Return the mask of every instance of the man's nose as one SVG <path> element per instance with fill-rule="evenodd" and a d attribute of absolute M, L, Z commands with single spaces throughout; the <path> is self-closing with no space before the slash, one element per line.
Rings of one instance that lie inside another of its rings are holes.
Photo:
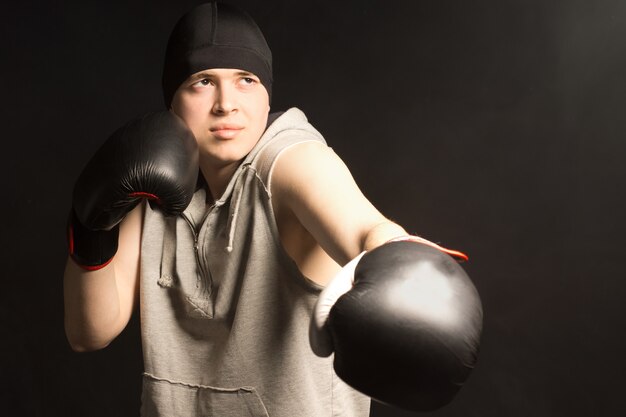
<path fill-rule="evenodd" d="M 236 93 L 232 86 L 224 85 L 219 85 L 216 90 L 216 93 L 212 111 L 217 114 L 222 114 L 229 113 L 237 109 L 236 100 Z"/>

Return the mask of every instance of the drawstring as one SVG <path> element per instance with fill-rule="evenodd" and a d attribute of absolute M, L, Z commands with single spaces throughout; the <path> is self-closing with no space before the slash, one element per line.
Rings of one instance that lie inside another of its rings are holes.
<path fill-rule="evenodd" d="M 176 228 L 178 216 L 164 217 L 164 229 L 159 277 L 157 284 L 164 288 L 173 288 L 176 284 L 176 265 L 177 235 Z M 194 195 L 186 211 L 197 213 L 201 213 L 206 205 L 206 193 L 200 188 Z M 182 218 L 186 217 L 183 213 Z"/>
<path fill-rule="evenodd" d="M 242 199 L 244 186 L 241 183 L 245 178 L 244 172 L 240 172 L 234 185 L 233 196 L 230 207 L 227 225 L 228 237 L 227 245 L 225 249 L 228 253 L 232 253 L 236 229 L 237 219 Z M 250 164 L 249 163 L 242 165 L 241 170 L 245 170 L 250 169 Z"/>
<path fill-rule="evenodd" d="M 160 269 L 160 276 L 157 282 L 158 285 L 164 288 L 172 288 L 174 285 L 175 277 L 174 273 L 175 267 L 176 233 L 176 218 L 166 218 L 165 223 L 164 238 L 163 238 L 161 262 Z"/>

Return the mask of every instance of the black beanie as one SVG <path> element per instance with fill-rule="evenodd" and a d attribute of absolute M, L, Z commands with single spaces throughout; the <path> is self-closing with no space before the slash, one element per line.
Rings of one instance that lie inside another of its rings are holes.
<path fill-rule="evenodd" d="M 166 107 L 169 108 L 174 95 L 179 86 L 191 75 L 200 71 L 213 68 L 233 68 L 248 71 L 256 75 L 268 92 L 271 100 L 272 72 L 272 59 L 271 52 L 263 35 L 259 28 L 250 16 L 242 10 L 224 3 L 210 2 L 195 7 L 179 19 L 171 34 L 167 45 L 162 80 L 162 86 Z"/>

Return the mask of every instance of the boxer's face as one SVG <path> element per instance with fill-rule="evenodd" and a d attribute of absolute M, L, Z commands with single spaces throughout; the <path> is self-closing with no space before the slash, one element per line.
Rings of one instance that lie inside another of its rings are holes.
<path fill-rule="evenodd" d="M 192 131 L 197 139 L 202 159 L 217 166 L 224 166 L 241 160 L 247 155 L 257 142 L 265 129 L 270 108 L 267 91 L 254 74 L 236 69 L 211 69 L 192 74 L 177 90 L 172 101 L 172 111 L 182 118 Z"/>

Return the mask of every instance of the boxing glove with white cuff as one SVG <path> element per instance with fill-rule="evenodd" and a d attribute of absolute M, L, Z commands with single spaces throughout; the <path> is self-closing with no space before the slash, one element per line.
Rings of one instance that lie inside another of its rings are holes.
<path fill-rule="evenodd" d="M 463 384 L 476 363 L 482 326 L 482 308 L 479 296 L 472 282 L 453 256 L 461 260 L 468 260 L 464 254 L 446 249 L 417 236 L 407 236 L 393 240 L 370 251 L 362 253 L 346 265 L 321 293 L 314 310 L 310 328 L 310 340 L 313 351 L 320 356 L 328 356 L 334 352 L 334 368 L 339 377 L 354 388 L 378 401 L 412 411 L 432 410 L 449 403 Z"/>

